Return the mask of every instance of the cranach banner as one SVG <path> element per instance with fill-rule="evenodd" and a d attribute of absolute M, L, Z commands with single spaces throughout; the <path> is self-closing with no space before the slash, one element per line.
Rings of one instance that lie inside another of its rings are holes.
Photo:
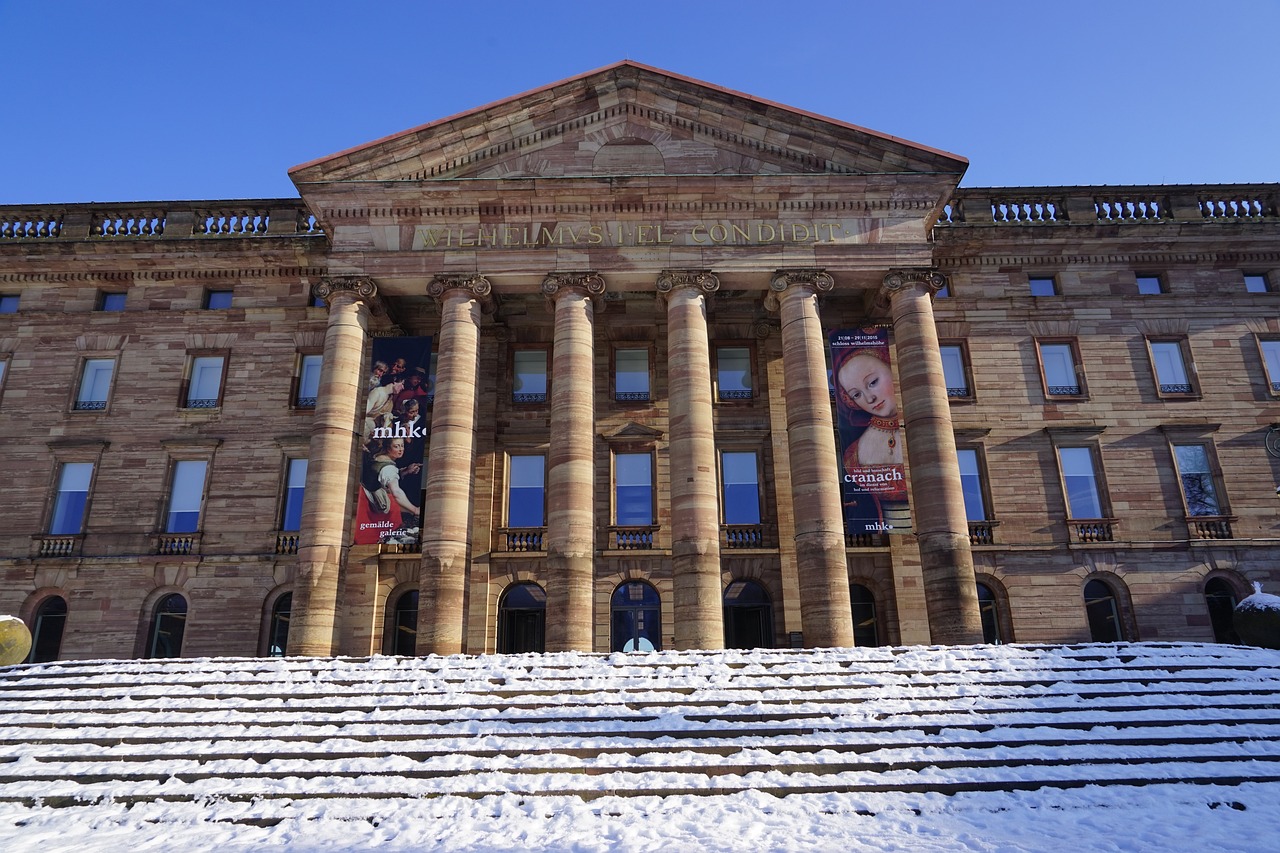
<path fill-rule="evenodd" d="M 836 394 L 840 442 L 842 492 L 846 534 L 880 533 L 911 534 L 912 527 L 903 462 L 904 441 L 897 395 L 893 381 L 887 330 L 869 328 L 834 331 L 830 338 L 834 387 Z"/>
<path fill-rule="evenodd" d="M 355 544 L 419 545 L 424 477 L 424 453 L 429 433 L 428 404 L 432 394 L 430 365 L 432 341 L 430 337 L 386 337 L 373 339 L 370 369 L 367 374 L 366 410 L 362 438 L 361 465 L 356 505 Z"/>

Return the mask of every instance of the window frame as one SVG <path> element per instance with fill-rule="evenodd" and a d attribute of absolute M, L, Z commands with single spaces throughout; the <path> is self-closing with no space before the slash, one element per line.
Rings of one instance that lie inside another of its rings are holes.
<path fill-rule="evenodd" d="M 717 341 L 712 348 L 712 364 L 713 400 L 715 404 L 751 404 L 756 398 L 756 390 L 759 384 L 756 348 L 750 341 Z M 721 352 L 728 350 L 744 350 L 747 355 L 747 366 L 745 374 L 746 381 L 746 389 L 722 389 L 720 361 Z"/>
<path fill-rule="evenodd" d="M 12 352 L 0 352 L 0 403 L 3 403 L 3 398 L 9 375 L 12 369 Z"/>
<path fill-rule="evenodd" d="M 230 353 L 226 350 L 190 350 L 187 354 L 183 377 L 180 388 L 179 409 L 184 411 L 203 412 L 220 410 L 224 402 L 230 358 Z M 218 394 L 216 398 L 198 398 L 199 402 L 213 401 L 214 405 L 191 406 L 192 378 L 199 360 L 221 358 L 221 370 L 218 383 Z"/>
<path fill-rule="evenodd" d="M 1058 277 L 1053 274 L 1048 275 L 1027 275 L 1027 291 L 1030 296 L 1040 298 L 1061 296 L 1062 294 Z M 1044 282 L 1048 282 L 1048 292 L 1037 292 L 1037 289 L 1045 291 Z"/>
<path fill-rule="evenodd" d="M 1042 384 L 1042 390 L 1047 401 L 1071 401 L 1088 399 L 1088 387 L 1083 360 L 1081 356 L 1078 339 L 1074 337 L 1054 337 L 1038 337 L 1034 339 L 1038 367 Z M 1045 365 L 1044 350 L 1045 346 L 1066 346 L 1072 361 L 1072 371 L 1077 383 L 1076 386 L 1050 385 Z M 1076 393 L 1051 393 L 1051 388 L 1069 388 L 1074 387 Z"/>
<path fill-rule="evenodd" d="M 1184 336 L 1162 335 L 1149 335 L 1144 337 L 1156 395 L 1162 399 L 1200 399 L 1201 391 L 1198 381 L 1198 373 L 1192 355 L 1188 338 Z M 1181 367 L 1186 383 L 1162 383 L 1155 346 L 1176 344 L 1181 361 Z M 1188 390 L 1169 390 L 1183 386 Z"/>
<path fill-rule="evenodd" d="M 0 293 L 0 314 L 16 314 L 20 312 L 21 298 L 21 293 Z"/>
<path fill-rule="evenodd" d="M 645 343 L 636 345 L 627 343 L 617 343 L 613 345 L 611 356 L 611 367 L 612 397 L 614 402 L 624 405 L 641 405 L 651 403 L 654 399 L 654 355 L 652 345 Z M 645 353 L 646 369 L 646 390 L 642 392 L 623 392 L 618 390 L 618 379 L 619 375 L 618 358 L 621 352 L 641 352 Z M 622 394 L 635 395 L 644 394 L 643 398 L 636 396 L 619 396 Z"/>
<path fill-rule="evenodd" d="M 150 660 L 181 659 L 186 637 L 186 632 L 191 614 L 191 604 L 188 593 L 181 590 L 170 589 L 155 597 L 150 603 L 150 614 L 146 622 L 147 630 L 141 657 Z M 181 598 L 183 605 L 180 621 L 181 629 L 175 654 L 158 657 L 154 654 L 158 643 L 161 625 L 160 616 L 176 616 L 179 612 L 172 610 L 166 610 L 162 612 L 160 608 L 174 597 Z"/>
<path fill-rule="evenodd" d="M 279 498 L 278 531 L 284 533 L 298 533 L 302 526 L 302 515 L 306 492 L 306 477 L 309 470 L 309 458 L 304 455 L 286 455 L 283 462 L 280 494 Z M 293 478 L 295 463 L 303 464 L 302 477 L 302 485 L 297 496 L 297 527 L 288 527 L 294 489 L 291 485 Z"/>
<path fill-rule="evenodd" d="M 1169 292 L 1166 277 L 1159 273 L 1134 273 L 1135 288 L 1137 295 L 1146 296 L 1167 295 Z"/>
<path fill-rule="evenodd" d="M 212 459 L 204 456 L 171 457 L 166 478 L 166 491 L 158 531 L 163 536 L 198 536 L 203 532 L 212 466 Z M 179 470 L 181 466 L 189 463 L 199 463 L 205 466 L 200 486 L 197 514 L 193 530 L 172 530 L 173 521 L 175 490 Z"/>
<path fill-rule="evenodd" d="M 69 411 L 78 414 L 86 413 L 105 414 L 109 412 L 119 365 L 119 354 L 92 353 L 81 355 L 77 370 L 77 380 L 72 390 L 72 395 L 69 405 Z M 111 364 L 111 373 L 108 380 L 104 400 L 82 400 L 85 389 L 89 366 L 93 362 L 106 362 Z M 92 405 L 101 402 L 100 406 Z"/>
<path fill-rule="evenodd" d="M 1269 293 L 1273 291 L 1271 276 L 1266 272 L 1247 271 L 1242 271 L 1242 277 L 1246 293 Z M 1251 280 L 1261 283 L 1261 289 L 1251 288 Z"/>
<path fill-rule="evenodd" d="M 83 536 L 86 530 L 98 468 L 97 460 L 67 459 L 58 461 L 51 498 L 43 535 L 54 538 Z M 64 494 L 70 494 L 74 492 L 62 489 L 63 481 L 68 472 L 68 466 L 89 466 L 87 482 L 83 491 L 84 496 L 78 523 L 75 530 L 66 531 L 54 529 Z"/>
<path fill-rule="evenodd" d="M 1098 442 L 1078 441 L 1054 442 L 1055 459 L 1058 469 L 1060 487 L 1064 501 L 1065 517 L 1068 522 L 1111 520 L 1111 506 Z M 1084 450 L 1088 452 L 1092 470 L 1092 480 L 1100 515 L 1094 516 L 1075 516 L 1067 483 L 1066 467 L 1063 463 L 1062 450 Z"/>
<path fill-rule="evenodd" d="M 1267 391 L 1272 397 L 1280 397 L 1280 335 L 1270 334 L 1255 334 L 1255 342 L 1259 359 L 1262 369 Z M 1277 369 L 1274 375 L 1268 365 L 1267 349 L 1273 348 Z"/>
<path fill-rule="evenodd" d="M 117 313 L 126 311 L 127 301 L 127 291 L 115 291 L 99 290 L 95 307 L 96 311 L 111 313 Z M 120 301 L 117 308 L 114 301 L 118 297 Z"/>
<path fill-rule="evenodd" d="M 210 288 L 204 290 L 202 301 L 202 310 L 228 310 L 233 307 L 234 289 Z M 225 299 L 225 305 L 213 303 L 222 303 Z"/>
<path fill-rule="evenodd" d="M 765 522 L 764 461 L 762 452 L 758 449 L 730 445 L 717 448 L 717 458 L 720 510 L 720 524 L 728 526 L 763 526 Z M 753 522 L 747 521 L 730 521 L 728 517 L 729 502 L 726 495 L 725 458 L 726 454 L 749 454 L 754 457 L 754 466 L 756 474 L 757 520 Z"/>
<path fill-rule="evenodd" d="M 532 448 L 526 449 L 514 448 L 507 451 L 505 462 L 503 500 L 503 514 L 504 528 L 514 530 L 546 530 L 548 517 L 548 454 L 545 448 Z M 515 464 L 513 460 L 517 458 L 538 458 L 542 459 L 541 506 L 541 522 L 536 525 L 517 525 L 512 523 L 511 506 L 513 483 L 512 477 L 515 472 Z"/>
<path fill-rule="evenodd" d="M 510 403 L 516 406 L 545 406 L 549 404 L 552 391 L 551 385 L 552 355 L 550 345 L 522 345 L 511 347 L 509 359 L 509 374 L 511 386 Z M 521 353 L 541 352 L 543 357 L 543 377 L 544 391 L 540 394 L 536 392 L 523 392 L 518 390 L 517 383 L 520 377 L 517 373 L 517 362 Z"/>
<path fill-rule="evenodd" d="M 962 339 L 945 339 L 939 341 L 939 348 L 940 358 L 943 354 L 943 350 L 954 349 L 958 353 L 959 365 L 965 385 L 962 393 L 952 394 L 953 390 L 961 390 L 956 386 L 952 386 L 950 382 L 946 382 L 947 364 L 946 358 L 942 356 L 943 372 L 948 402 L 972 402 L 976 399 L 976 395 L 967 341 Z"/>
<path fill-rule="evenodd" d="M 610 454 L 610 493 L 611 499 L 610 516 L 613 527 L 640 528 L 654 528 L 657 524 L 657 490 L 656 486 L 657 470 L 655 455 L 651 449 L 613 448 Z M 649 464 L 649 479 L 648 483 L 649 497 L 649 520 L 644 522 L 622 521 L 617 514 L 621 503 L 618 492 L 620 486 L 618 478 L 618 460 L 620 456 L 633 457 L 647 457 Z"/>
<path fill-rule="evenodd" d="M 984 443 L 979 442 L 965 441 L 957 435 L 956 441 L 957 463 L 959 468 L 959 457 L 961 453 L 974 453 L 979 496 L 982 500 L 985 517 L 980 519 L 968 519 L 968 502 L 965 500 L 966 517 L 969 527 L 971 544 L 994 544 L 994 530 L 989 530 L 998 524 L 993 507 L 990 489 L 990 480 Z M 993 541 L 981 543 L 973 540 L 984 538 L 981 531 L 975 531 L 975 525 L 989 529 L 985 536 Z M 964 473 L 961 469 L 962 498 L 968 494 L 968 490 L 964 487 Z"/>
<path fill-rule="evenodd" d="M 321 372 L 323 368 L 323 351 L 319 349 L 307 349 L 298 351 L 295 361 L 295 366 L 290 389 L 290 407 L 295 410 L 304 411 L 314 411 L 317 406 Z M 308 362 L 312 359 L 317 359 L 316 392 L 316 397 L 302 397 L 303 381 L 306 375 Z M 303 405 L 309 400 L 309 405 Z"/>

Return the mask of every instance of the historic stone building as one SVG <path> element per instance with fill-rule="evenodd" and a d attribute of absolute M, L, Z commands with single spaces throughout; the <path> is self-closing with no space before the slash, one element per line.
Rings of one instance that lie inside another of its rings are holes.
<path fill-rule="evenodd" d="M 0 207 L 0 613 L 19 613 L 36 632 L 36 658 L 564 650 L 1229 638 L 1229 606 L 1256 582 L 1279 581 L 1280 232 L 1276 185 L 958 189 L 964 158 L 626 61 L 292 169 L 300 199 Z M 840 394 L 869 411 L 880 454 L 904 467 L 911 531 L 848 528 L 849 492 L 873 441 L 837 442 Z M 893 352 L 887 410 L 839 362 L 832 374 L 828 336 L 843 329 L 885 330 Z M 377 342 L 424 339 L 419 357 L 374 364 Z M 353 544 L 358 520 L 384 516 L 395 533 L 374 544 Z M 427 449 L 421 468 L 398 461 L 414 444 Z"/>

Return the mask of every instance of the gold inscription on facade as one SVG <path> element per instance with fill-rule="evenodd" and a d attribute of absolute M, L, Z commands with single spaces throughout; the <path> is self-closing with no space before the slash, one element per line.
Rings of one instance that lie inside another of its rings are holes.
<path fill-rule="evenodd" d="M 617 247 L 671 245 L 763 245 L 789 243 L 834 243 L 849 233 L 839 222 L 760 222 L 741 224 L 729 222 L 697 223 L 691 226 L 678 226 L 667 223 L 589 223 L 545 225 L 486 225 L 416 226 L 412 245 L 414 250 L 444 250 L 458 248 L 548 248 L 570 246 L 612 246 Z"/>

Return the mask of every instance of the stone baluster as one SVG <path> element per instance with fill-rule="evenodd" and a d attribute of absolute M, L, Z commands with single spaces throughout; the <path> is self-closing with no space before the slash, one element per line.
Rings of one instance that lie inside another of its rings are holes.
<path fill-rule="evenodd" d="M 773 278 L 767 306 L 780 312 L 783 353 L 787 434 L 795 531 L 795 545 L 804 641 L 809 647 L 850 647 L 854 645 L 853 625 L 839 476 L 825 354 L 826 342 L 818 310 L 818 295 L 833 290 L 834 279 L 821 270 L 783 270 Z"/>
<path fill-rule="evenodd" d="M 481 275 L 435 276 L 426 293 L 440 303 L 441 319 L 437 343 L 438 357 L 422 524 L 422 555 L 420 568 L 417 649 L 418 654 L 455 654 L 463 652 L 464 603 L 475 458 L 475 417 L 479 371 L 479 332 L 482 311 L 489 303 L 491 284 Z"/>
<path fill-rule="evenodd" d="M 352 511 L 350 482 L 357 437 L 361 429 L 359 407 L 364 386 L 364 349 L 369 317 L 369 303 L 377 294 L 376 284 L 365 276 L 324 278 L 312 291 L 329 306 L 321 373 L 312 427 L 287 651 L 290 655 L 323 656 L 334 654 L 340 574 L 349 538 L 348 532 Z"/>
<path fill-rule="evenodd" d="M 718 470 L 714 434 L 710 352 L 705 297 L 719 288 L 719 279 L 706 271 L 666 271 L 657 278 L 657 290 L 667 298 L 668 346 L 667 364 L 670 406 L 670 509 L 672 533 L 673 607 L 676 649 L 722 649 L 724 642 L 719 528 Z"/>
<path fill-rule="evenodd" d="M 547 276 L 541 288 L 554 308 L 554 336 L 550 407 L 550 443 L 548 465 L 548 512 L 546 574 L 547 592 L 546 651 L 593 650 L 594 510 L 594 395 L 593 300 L 605 292 L 605 280 L 596 273 L 558 273 Z"/>
<path fill-rule="evenodd" d="M 931 639 L 934 644 L 981 643 L 983 635 L 978 605 L 974 569 L 952 423 L 931 300 L 933 294 L 947 282 L 943 274 L 930 270 L 892 271 L 884 277 L 883 295 L 887 295 L 893 320 L 901 406 L 910 466 L 911 490 L 915 511 L 914 527 L 919 545 Z"/>

